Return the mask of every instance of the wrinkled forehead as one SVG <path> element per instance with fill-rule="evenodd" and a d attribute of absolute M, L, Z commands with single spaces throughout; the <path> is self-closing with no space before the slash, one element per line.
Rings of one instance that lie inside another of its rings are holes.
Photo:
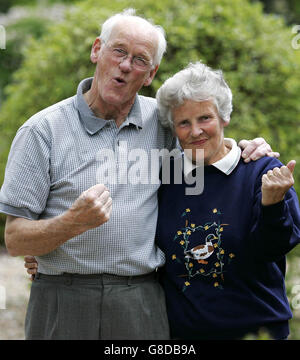
<path fill-rule="evenodd" d="M 219 113 L 217 107 L 215 103 L 214 98 L 211 97 L 211 98 L 195 100 L 187 99 L 183 100 L 183 102 L 177 106 L 173 107 L 171 111 L 172 116 L 173 120 L 177 120 L 183 118 L 183 117 L 187 117 L 206 114 L 212 114 L 218 117 L 219 117 Z"/>
<path fill-rule="evenodd" d="M 152 25 L 142 19 L 126 19 L 117 22 L 114 26 L 111 33 L 109 40 L 110 43 L 118 42 L 128 42 L 128 45 L 132 45 L 147 46 L 148 49 L 152 49 L 155 53 L 158 45 L 158 36 L 155 30 Z"/>

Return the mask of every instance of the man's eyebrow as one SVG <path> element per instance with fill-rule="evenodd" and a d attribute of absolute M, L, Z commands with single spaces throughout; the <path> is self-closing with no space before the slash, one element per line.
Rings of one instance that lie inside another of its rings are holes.
<path fill-rule="evenodd" d="M 121 43 L 115 43 L 111 45 L 114 47 L 126 47 Z"/>
<path fill-rule="evenodd" d="M 113 47 L 125 47 L 126 49 L 126 45 L 121 41 L 118 41 L 114 42 L 110 45 Z"/>

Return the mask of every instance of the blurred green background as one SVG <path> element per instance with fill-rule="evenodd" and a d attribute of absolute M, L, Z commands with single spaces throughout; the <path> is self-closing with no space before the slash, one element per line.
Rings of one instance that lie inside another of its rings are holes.
<path fill-rule="evenodd" d="M 154 96 L 163 81 L 189 63 L 200 59 L 212 67 L 222 69 L 234 95 L 232 120 L 224 135 L 238 139 L 264 137 L 274 150 L 281 152 L 280 160 L 285 164 L 291 159 L 297 160 L 295 172 L 295 187 L 298 194 L 300 190 L 300 41 L 298 50 L 291 45 L 296 34 L 292 32 L 293 25 L 300 24 L 300 2 L 296 0 L 273 0 L 261 1 L 239 0 L 100 0 L 65 1 L 45 0 L 0 0 L 0 25 L 5 26 L 7 38 L 6 49 L 0 51 L 0 186 L 3 182 L 5 166 L 11 142 L 18 128 L 34 113 L 58 101 L 75 94 L 79 81 L 85 77 L 93 76 L 94 67 L 89 60 L 90 49 L 95 37 L 99 35 L 102 22 L 110 15 L 129 7 L 135 7 L 138 13 L 163 26 L 167 35 L 168 49 L 155 79 L 150 87 L 144 89 L 142 95 Z M 288 257 L 287 290 L 294 316 L 291 322 L 291 339 L 300 339 L 300 304 L 294 291 L 296 285 L 300 285 L 299 265 L 300 251 L 298 246 Z M 0 244 L 4 245 L 3 238 L 5 216 L 0 214 Z"/>

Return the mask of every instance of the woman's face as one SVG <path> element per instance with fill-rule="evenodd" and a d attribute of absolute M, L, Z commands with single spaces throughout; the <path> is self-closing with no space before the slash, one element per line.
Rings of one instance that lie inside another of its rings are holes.
<path fill-rule="evenodd" d="M 204 165 L 210 165 L 224 157 L 227 152 L 224 142 L 224 134 L 223 129 L 227 124 L 220 118 L 217 110 L 212 100 L 207 100 L 199 102 L 190 100 L 186 100 L 183 104 L 172 111 L 175 133 L 183 149 L 191 149 L 193 161 L 196 161 L 196 149 L 204 149 Z"/>

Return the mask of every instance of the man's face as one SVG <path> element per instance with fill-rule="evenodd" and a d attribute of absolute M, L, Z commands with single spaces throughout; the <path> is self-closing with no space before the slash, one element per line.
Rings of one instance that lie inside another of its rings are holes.
<path fill-rule="evenodd" d="M 101 42 L 101 39 L 94 43 L 91 58 L 92 62 L 97 63 L 95 76 L 94 80 L 96 81 L 98 100 L 105 106 L 110 105 L 121 108 L 133 102 L 136 94 L 142 86 L 146 86 L 150 85 L 158 68 L 158 65 L 153 69 L 151 65 L 157 48 L 157 38 L 152 29 L 143 27 L 141 25 L 131 21 L 127 21 L 126 23 L 118 24 L 114 27 L 107 43 Z M 145 68 L 136 67 L 133 61 L 133 57 L 140 57 L 148 61 L 149 66 Z M 114 55 L 114 50 L 120 49 L 129 55 L 124 59 Z"/>

